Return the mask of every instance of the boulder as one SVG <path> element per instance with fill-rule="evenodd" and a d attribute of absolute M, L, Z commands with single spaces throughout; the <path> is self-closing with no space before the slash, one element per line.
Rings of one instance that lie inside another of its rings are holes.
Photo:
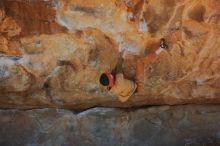
<path fill-rule="evenodd" d="M 219 106 L 209 106 L 190 105 L 186 106 L 163 106 L 129 110 L 129 111 L 120 109 L 108 108 L 94 108 L 79 112 L 60 109 L 40 109 L 24 111 L 14 110 L 0 110 L 0 138 L 0 145 L 8 146 L 13 145 L 30 145 L 53 146 L 67 145 L 86 146 L 135 146 L 144 146 L 148 145 L 153 146 L 216 146 L 220 145 L 220 125 L 218 121 L 220 120 L 220 110 Z"/>

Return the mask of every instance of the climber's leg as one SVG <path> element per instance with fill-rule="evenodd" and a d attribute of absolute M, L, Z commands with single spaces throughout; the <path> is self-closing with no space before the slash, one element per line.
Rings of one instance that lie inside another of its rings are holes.
<path fill-rule="evenodd" d="M 156 54 L 154 53 L 152 53 L 150 54 L 145 57 L 138 59 L 136 65 L 136 80 L 137 88 L 137 92 L 139 92 L 139 93 L 144 91 L 144 74 L 145 64 L 147 64 L 152 61 L 156 59 Z"/>

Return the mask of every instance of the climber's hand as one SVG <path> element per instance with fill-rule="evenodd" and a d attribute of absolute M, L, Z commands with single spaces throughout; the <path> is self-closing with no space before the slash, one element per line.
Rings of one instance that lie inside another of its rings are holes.
<path fill-rule="evenodd" d="M 124 54 L 126 50 L 127 49 L 123 49 L 120 53 L 119 51 L 119 57 L 122 57 L 123 59 Z"/>
<path fill-rule="evenodd" d="M 129 59 L 130 57 L 130 59 L 135 56 L 135 55 L 131 53 L 131 52 L 126 49 L 124 52 L 122 57 L 124 58 L 122 59 Z"/>
<path fill-rule="evenodd" d="M 129 53 L 127 49 L 125 49 L 122 56 L 124 59 L 128 57 Z"/>

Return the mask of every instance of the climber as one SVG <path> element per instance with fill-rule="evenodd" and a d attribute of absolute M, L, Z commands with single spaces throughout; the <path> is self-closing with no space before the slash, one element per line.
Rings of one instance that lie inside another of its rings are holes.
<path fill-rule="evenodd" d="M 101 85 L 105 86 L 110 92 L 118 96 L 119 100 L 122 102 L 124 102 L 128 100 L 130 96 L 134 94 L 136 92 L 136 88 L 138 92 L 143 90 L 144 88 L 144 64 L 156 59 L 156 55 L 157 55 L 163 51 L 164 49 L 168 47 L 166 44 L 165 40 L 162 38 L 160 42 L 160 48 L 154 53 L 152 53 L 146 56 L 147 57 L 140 58 L 137 62 L 136 78 L 136 82 L 124 78 L 124 76 L 122 72 L 122 65 L 124 60 L 122 56 L 123 56 L 124 51 L 120 52 L 118 62 L 114 70 L 110 73 L 111 72 L 106 72 L 102 73 L 99 80 Z"/>
<path fill-rule="evenodd" d="M 115 68 L 111 73 L 109 72 L 105 72 L 101 74 L 100 79 L 100 84 L 108 88 L 106 89 L 108 90 L 112 93 L 118 96 L 119 100 L 122 102 L 123 102 L 127 101 L 130 96 L 134 93 L 137 87 L 137 85 L 132 81 L 124 78 L 124 76 L 122 72 L 122 65 L 124 60 L 122 56 L 123 56 L 124 51 L 123 51 L 119 53 L 119 55 L 118 62 Z"/>

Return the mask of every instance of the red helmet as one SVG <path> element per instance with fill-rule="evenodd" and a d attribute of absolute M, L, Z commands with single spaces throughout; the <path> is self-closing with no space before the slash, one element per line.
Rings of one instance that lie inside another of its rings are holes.
<path fill-rule="evenodd" d="M 100 77 L 100 81 L 99 79 L 100 83 L 101 84 L 103 84 L 101 85 L 106 86 L 110 89 L 113 85 L 113 78 L 112 74 L 108 72 L 106 72 L 102 73 L 102 75 Z"/>

